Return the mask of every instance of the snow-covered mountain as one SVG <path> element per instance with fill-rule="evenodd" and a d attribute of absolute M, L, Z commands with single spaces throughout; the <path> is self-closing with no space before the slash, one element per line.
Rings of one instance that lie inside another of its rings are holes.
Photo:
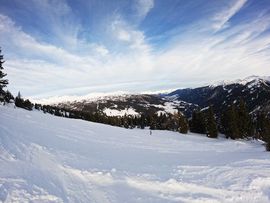
<path fill-rule="evenodd" d="M 172 202 L 256 202 L 265 203 L 270 201 L 270 162 L 269 155 L 259 141 L 227 140 L 225 138 L 211 139 L 198 134 L 182 134 L 175 132 L 154 130 L 149 136 L 149 130 L 119 128 L 85 121 L 58 117 L 36 111 L 27 111 L 22 109 L 0 105 L 0 202 L 58 202 L 94 202 L 98 203 L 143 202 L 151 203 Z"/>
<path fill-rule="evenodd" d="M 241 98 L 245 101 L 250 112 L 256 112 L 261 111 L 270 112 L 270 77 L 251 76 L 246 78 L 230 81 L 223 81 L 211 84 L 203 87 L 179 89 L 170 93 L 154 94 L 133 94 L 125 92 L 118 92 L 102 94 L 100 93 L 83 96 L 73 96 L 57 97 L 39 101 L 41 103 L 50 104 L 70 110 L 74 110 L 92 113 L 95 112 L 103 113 L 109 116 L 116 116 L 161 113 L 173 113 L 179 111 L 189 117 L 194 110 L 199 108 L 203 109 L 211 104 L 216 112 L 220 113 L 233 103 L 239 103 Z"/>
<path fill-rule="evenodd" d="M 191 115 L 192 111 L 199 106 L 190 103 L 178 100 L 171 98 L 166 98 L 165 96 L 156 94 L 151 95 L 149 94 L 120 94 L 111 96 L 113 95 L 91 98 L 93 99 L 87 99 L 72 101 L 64 102 L 56 104 L 57 107 L 68 109 L 86 112 L 92 113 L 95 112 L 101 112 L 109 116 L 122 116 L 126 114 L 128 115 L 149 114 L 158 113 L 156 114 L 165 113 L 172 113 L 180 111 L 189 116 Z"/>
<path fill-rule="evenodd" d="M 238 84 L 245 85 L 249 83 L 250 85 L 254 85 L 255 86 L 259 84 L 260 84 L 261 81 L 265 81 L 270 82 L 270 76 L 258 76 L 252 75 L 254 76 L 250 76 L 243 79 L 229 80 L 227 80 L 219 81 L 208 85 L 212 87 L 223 86 L 227 86 L 233 84 Z"/>
<path fill-rule="evenodd" d="M 209 106 L 210 104 L 213 105 L 216 112 L 222 112 L 229 105 L 233 104 L 237 104 L 242 99 L 245 101 L 250 112 L 262 111 L 269 112 L 270 110 L 270 77 L 264 77 L 252 76 L 241 80 L 237 80 L 217 83 L 202 87 L 194 88 L 180 89 L 166 95 L 173 98 L 177 100 L 188 102 L 199 105 L 202 108 Z"/>

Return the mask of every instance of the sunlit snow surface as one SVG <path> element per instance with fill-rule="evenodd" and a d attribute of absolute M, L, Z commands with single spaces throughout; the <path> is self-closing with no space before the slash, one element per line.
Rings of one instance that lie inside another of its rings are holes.
<path fill-rule="evenodd" d="M 254 76 L 250 76 L 243 79 L 231 80 L 223 81 L 219 81 L 211 84 L 208 86 L 215 87 L 222 85 L 220 86 L 225 86 L 233 84 L 248 85 L 246 84 L 250 83 L 248 87 L 251 88 L 260 85 L 260 82 L 264 82 L 265 81 L 270 82 L 270 76 L 256 76 L 252 75 Z"/>
<path fill-rule="evenodd" d="M 138 113 L 132 108 L 127 108 L 123 110 L 112 109 L 106 108 L 102 111 L 108 116 L 118 116 L 133 115 L 138 115 Z"/>
<path fill-rule="evenodd" d="M 154 131 L 150 137 L 149 130 L 135 129 L 131 130 L 103 125 L 84 121 L 57 117 L 39 112 L 31 112 L 20 109 L 0 106 L 0 202 L 98 202 L 102 203 L 111 202 L 203 202 L 270 202 L 270 153 L 266 153 L 262 143 L 255 141 L 232 141 L 221 138 L 217 139 L 210 139 L 201 135 L 191 134 L 185 135 L 174 132 L 162 131 Z"/>

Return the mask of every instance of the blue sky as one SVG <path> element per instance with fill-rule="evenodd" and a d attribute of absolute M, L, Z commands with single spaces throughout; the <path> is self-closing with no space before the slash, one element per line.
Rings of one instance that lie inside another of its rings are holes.
<path fill-rule="evenodd" d="M 251 75 L 270 75 L 270 0 L 264 0 L 129 0 L 29 0 L 25 1 L 17 0 L 0 0 L 0 42 L 6 62 L 4 66 L 10 83 L 8 88 L 15 94 L 20 90 L 23 96 L 34 98 L 43 98 L 52 96 L 71 95 L 82 95 L 97 92 L 127 91 L 134 92 L 154 91 L 187 87 L 194 87 L 220 80 L 241 78 Z"/>

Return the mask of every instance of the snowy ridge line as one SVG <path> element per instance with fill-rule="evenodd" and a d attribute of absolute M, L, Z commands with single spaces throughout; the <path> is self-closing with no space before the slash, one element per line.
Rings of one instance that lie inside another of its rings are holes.
<path fill-rule="evenodd" d="M 117 92 L 104 93 L 100 92 L 92 93 L 85 95 L 79 96 L 75 95 L 57 96 L 41 99 L 30 98 L 30 99 L 33 103 L 46 104 L 50 105 L 55 104 L 57 104 L 65 102 L 78 102 L 87 100 L 88 101 L 96 101 L 104 99 L 119 97 L 127 97 L 133 95 L 134 93 L 127 92 L 123 91 L 115 91 Z"/>
<path fill-rule="evenodd" d="M 225 86 L 233 84 L 238 84 L 245 85 L 253 81 L 254 83 L 253 82 L 252 86 L 257 85 L 262 79 L 262 81 L 266 81 L 270 82 L 270 76 L 257 76 L 253 75 L 255 76 L 250 76 L 243 79 L 229 80 L 225 80 L 214 82 L 216 83 L 208 84 L 209 88 L 210 87 Z"/>
<path fill-rule="evenodd" d="M 98 92 L 92 93 L 85 95 L 80 96 L 76 95 L 71 95 L 57 96 L 45 98 L 40 98 L 32 97 L 28 98 L 34 103 L 37 103 L 45 105 L 51 105 L 68 102 L 73 102 L 90 101 L 94 102 L 99 100 L 108 99 L 112 99 L 110 100 L 128 97 L 134 95 L 164 95 L 166 98 L 166 94 L 178 90 L 178 88 L 173 88 L 175 89 L 169 89 L 157 91 L 153 91 L 133 92 L 124 91 L 108 92 Z M 233 84 L 238 84 L 245 85 L 251 82 L 254 82 L 249 85 L 249 88 L 253 87 L 260 84 L 260 82 L 261 82 L 265 81 L 270 82 L 270 76 L 258 76 L 252 75 L 254 76 L 250 76 L 243 79 L 230 80 L 226 80 L 218 81 L 207 85 L 205 85 L 210 87 L 225 86 Z M 174 99 L 171 95 L 170 99 Z M 188 88 L 180 88 L 183 89 L 190 89 Z"/>
<path fill-rule="evenodd" d="M 71 102 L 90 101 L 96 101 L 104 99 L 117 99 L 117 97 L 128 97 L 134 95 L 152 95 L 167 94 L 177 89 L 165 89 L 167 90 L 152 91 L 132 92 L 126 91 L 106 92 L 98 92 L 92 93 L 85 95 L 80 96 L 76 95 L 71 95 L 57 96 L 45 98 L 38 99 L 34 97 L 30 97 L 29 99 L 34 103 L 45 104 L 49 105 L 62 103 L 65 102 Z"/>

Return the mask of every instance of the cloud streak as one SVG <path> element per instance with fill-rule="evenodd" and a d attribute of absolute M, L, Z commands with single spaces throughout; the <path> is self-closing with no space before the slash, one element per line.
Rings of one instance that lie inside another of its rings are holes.
<path fill-rule="evenodd" d="M 240 11 L 241 8 L 246 4 L 247 0 L 235 0 L 237 1 L 233 1 L 227 8 L 220 12 L 216 15 L 214 17 L 215 24 L 213 26 L 214 30 L 217 31 L 226 27 L 229 26 L 228 23 L 231 18 Z"/>
<path fill-rule="evenodd" d="M 149 20 L 156 21 L 155 14 L 165 5 L 152 1 L 135 1 L 135 12 L 134 3 L 130 5 L 129 13 L 124 13 L 120 8 L 113 11 L 102 19 L 97 18 L 98 23 L 87 25 L 81 21 L 88 16 L 75 16 L 74 7 L 63 1 L 32 1 L 34 8 L 38 8 L 39 15 L 33 10 L 35 16 L 39 16 L 41 22 L 47 22 L 45 30 L 51 30 L 49 35 L 40 35 L 42 31 L 38 25 L 36 33 L 31 29 L 26 29 L 31 25 L 30 21 L 26 24 L 20 24 L 16 17 L 11 18 L 11 14 L 0 9 L 0 43 L 3 48 L 6 60 L 5 64 L 10 83 L 9 88 L 14 93 L 20 90 L 26 97 L 39 98 L 66 95 L 82 95 L 94 92 L 126 91 L 133 92 L 153 91 L 186 87 L 192 87 L 223 79 L 231 79 L 253 75 L 270 75 L 270 71 L 266 68 L 270 63 L 269 53 L 270 37 L 269 31 L 270 25 L 270 15 L 266 12 L 267 6 L 251 13 L 242 13 L 243 7 L 251 6 L 245 0 L 231 1 L 225 1 L 221 4 L 208 4 L 213 8 L 205 10 L 199 21 L 189 12 L 189 8 L 196 9 L 200 2 L 193 2 L 189 4 L 183 1 L 184 6 L 182 10 L 188 20 L 173 27 L 173 31 L 168 34 L 168 27 L 144 27 L 144 23 Z M 175 20 L 175 24 L 179 22 L 179 17 L 173 18 L 176 3 L 171 7 L 166 4 L 172 12 L 168 22 Z M 158 28 L 163 30 L 163 36 L 150 31 Z M 162 17 L 163 23 L 157 26 L 166 26 L 167 15 Z M 136 16 L 140 18 L 139 22 L 134 22 L 130 16 Z M 245 16 L 245 20 L 239 20 L 236 16 Z M 89 30 L 89 26 L 97 29 Z M 31 6 L 26 4 L 27 7 L 29 11 Z M 97 36 L 96 30 L 100 31 Z M 55 6 L 53 10 L 48 9 Z"/>
<path fill-rule="evenodd" d="M 150 11 L 152 8 L 153 10 L 154 4 L 154 0 L 136 0 L 136 7 L 137 13 L 140 18 L 145 18 Z"/>

